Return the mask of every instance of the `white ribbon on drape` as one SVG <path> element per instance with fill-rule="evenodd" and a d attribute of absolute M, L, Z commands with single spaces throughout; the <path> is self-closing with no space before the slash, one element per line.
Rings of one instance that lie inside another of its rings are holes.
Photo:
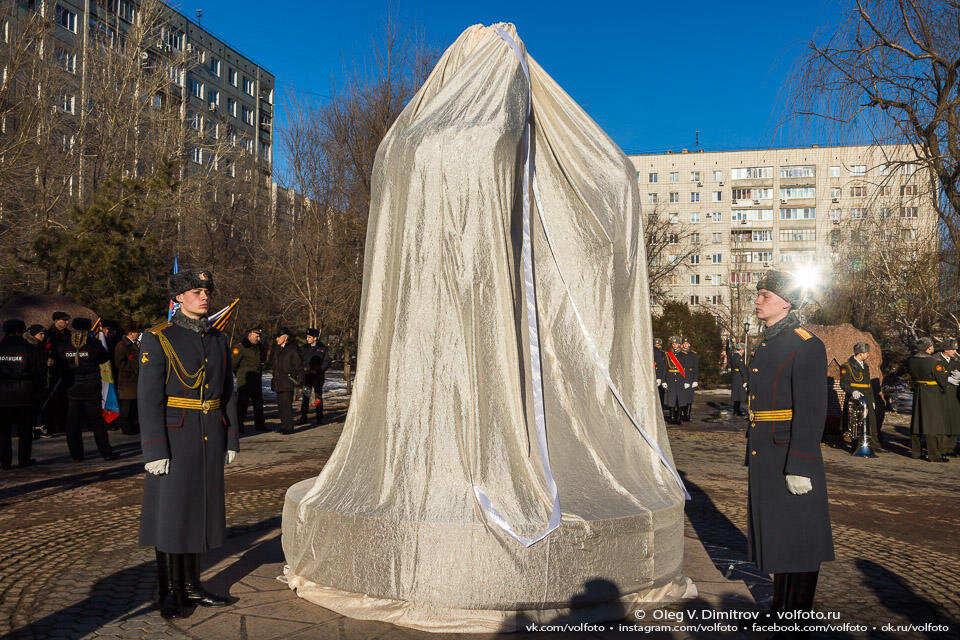
<path fill-rule="evenodd" d="M 532 538 L 521 536 L 510 526 L 479 487 L 473 483 L 474 493 L 479 504 L 492 522 L 527 548 L 543 539 L 559 526 L 562 515 L 557 487 L 550 465 L 546 434 L 535 283 L 533 273 L 532 240 L 529 190 L 532 186 L 536 206 L 545 237 L 561 281 L 594 361 L 615 398 L 632 423 L 672 475 L 686 498 L 690 497 L 679 475 L 655 440 L 645 431 L 631 413 L 611 377 L 589 332 L 563 275 L 549 235 L 541 201 L 535 171 L 531 161 L 531 110 L 532 90 L 528 66 L 524 55 L 515 40 L 496 25 L 493 30 L 509 45 L 518 58 L 528 83 L 528 105 L 522 143 L 524 147 L 524 175 L 522 191 L 523 223 L 522 256 L 525 290 L 535 424 L 539 449 L 546 482 L 553 501 L 553 508 L 545 531 Z"/>

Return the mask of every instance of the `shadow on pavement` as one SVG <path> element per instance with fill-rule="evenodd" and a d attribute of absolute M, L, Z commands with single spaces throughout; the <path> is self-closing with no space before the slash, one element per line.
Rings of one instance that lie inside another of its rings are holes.
<path fill-rule="evenodd" d="M 21 496 L 36 491 L 53 488 L 68 490 L 87 485 L 91 483 L 121 479 L 140 474 L 144 472 L 142 461 L 137 460 L 136 462 L 104 469 L 95 469 L 66 476 L 56 476 L 19 485 L 10 486 L 0 490 L 0 506 L 4 506 L 3 500 L 17 496 Z M 135 450 L 139 453 L 139 447 Z"/>
<path fill-rule="evenodd" d="M 911 624 L 921 626 L 928 623 L 950 625 L 954 630 L 959 621 L 955 620 L 937 604 L 918 593 L 899 575 L 875 562 L 861 558 L 854 563 L 862 575 L 862 583 L 873 591 L 882 604 L 890 611 L 904 617 Z M 941 632 L 921 632 L 925 637 L 947 637 Z M 943 567 L 944 571 L 950 571 L 948 567 Z"/>

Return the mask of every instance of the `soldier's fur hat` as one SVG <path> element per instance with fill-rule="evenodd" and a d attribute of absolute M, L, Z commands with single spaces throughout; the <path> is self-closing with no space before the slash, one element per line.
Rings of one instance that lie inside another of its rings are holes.
<path fill-rule="evenodd" d="M 174 298 L 180 294 L 193 289 L 204 288 L 210 292 L 214 292 L 214 283 L 211 271 L 204 269 L 187 269 L 175 274 L 171 274 L 168 278 L 168 289 L 170 298 Z"/>
<path fill-rule="evenodd" d="M 41 332 L 46 332 L 46 327 L 41 324 L 34 324 L 27 327 L 27 332 L 35 336 Z"/>
<path fill-rule="evenodd" d="M 941 340 L 937 346 L 938 351 L 954 350 L 958 348 L 958 341 L 953 338 L 948 338 Z"/>
<path fill-rule="evenodd" d="M 854 344 L 853 350 L 855 355 L 862 353 L 870 353 L 871 349 L 869 344 L 865 342 L 858 342 Z"/>
<path fill-rule="evenodd" d="M 773 293 L 790 303 L 793 308 L 799 305 L 801 294 L 800 288 L 789 274 L 781 271 L 771 269 L 757 282 L 757 291 L 764 289 Z"/>
<path fill-rule="evenodd" d="M 70 320 L 71 316 L 67 313 L 62 311 L 55 311 L 52 315 L 52 319 L 54 322 L 58 320 Z"/>
<path fill-rule="evenodd" d="M 320 333 L 318 329 L 314 328 L 308 328 L 306 332 L 306 336 L 319 337 Z"/>
<path fill-rule="evenodd" d="M 684 336 L 680 339 L 681 344 L 685 343 L 689 344 L 690 343 L 690 339 L 688 337 Z"/>
<path fill-rule="evenodd" d="M 657 337 L 658 338 L 654 338 L 653 343 L 657 346 L 662 346 L 663 342 L 661 338 Z"/>
<path fill-rule="evenodd" d="M 280 327 L 277 331 L 275 335 L 276 338 L 279 338 L 281 336 L 285 335 L 289 336 L 292 335 L 290 330 L 287 327 L 283 326 L 285 327 Z"/>
<path fill-rule="evenodd" d="M 676 343 L 677 344 L 682 344 L 682 340 L 680 337 L 676 336 L 671 336 L 670 339 L 670 343 L 672 344 Z"/>
<path fill-rule="evenodd" d="M 928 349 L 933 346 L 933 340 L 928 337 L 923 337 L 918 339 L 917 343 L 919 351 L 924 352 Z"/>
<path fill-rule="evenodd" d="M 2 331 L 6 334 L 16 334 L 14 333 L 23 334 L 26 330 L 26 325 L 21 319 L 9 319 L 2 322 Z"/>
<path fill-rule="evenodd" d="M 90 331 L 92 328 L 92 323 L 90 319 L 85 317 L 77 317 L 72 320 L 71 325 L 72 329 L 79 331 Z"/>

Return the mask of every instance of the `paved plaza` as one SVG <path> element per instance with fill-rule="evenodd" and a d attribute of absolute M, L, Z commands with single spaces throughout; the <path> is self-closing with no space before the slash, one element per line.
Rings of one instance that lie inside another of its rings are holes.
<path fill-rule="evenodd" d="M 246 430 L 238 461 L 226 469 L 228 544 L 205 557 L 205 576 L 211 588 L 240 597 L 238 605 L 225 609 L 197 609 L 189 619 L 167 622 L 161 618 L 152 601 L 156 573 L 152 550 L 136 546 L 143 472 L 137 439 L 110 432 L 120 457 L 119 461 L 72 463 L 63 437 L 37 441 L 34 455 L 41 463 L 29 469 L 0 472 L 0 636 L 7 638 L 246 638 L 434 638 L 438 636 L 372 622 L 352 620 L 301 600 L 276 578 L 282 573 L 283 559 L 279 541 L 280 511 L 287 486 L 317 474 L 337 442 L 347 401 L 341 394 L 328 402 L 331 422 L 319 427 L 301 426 L 290 436 Z M 837 623 L 866 624 L 869 633 L 839 632 L 829 637 L 951 637 L 938 631 L 883 631 L 883 625 L 950 624 L 955 638 L 960 615 L 960 458 L 941 465 L 909 459 L 904 415 L 893 415 L 884 427 L 896 450 L 874 459 L 854 459 L 845 451 L 824 447 L 838 560 L 823 567 L 816 608 L 840 614 Z M 670 428 L 674 456 L 694 499 L 687 505 L 685 573 L 696 581 L 701 593 L 697 601 L 667 608 L 673 612 L 695 609 L 761 611 L 771 596 L 771 582 L 746 562 L 746 477 L 742 420 L 730 416 L 723 391 L 699 393 L 691 424 Z M 674 630 L 653 637 L 748 637 L 741 631 L 703 634 Z M 580 637 L 637 636 L 635 632 L 576 633 Z M 277 425 L 275 407 L 270 406 L 267 421 Z M 634 612 L 624 612 L 626 619 L 635 624 Z"/>

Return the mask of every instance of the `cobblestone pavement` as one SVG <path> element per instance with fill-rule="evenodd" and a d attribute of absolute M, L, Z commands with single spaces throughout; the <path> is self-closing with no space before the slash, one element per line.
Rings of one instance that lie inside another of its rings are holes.
<path fill-rule="evenodd" d="M 31 468 L 0 472 L 0 638 L 198 638 L 199 624 L 216 613 L 205 610 L 175 625 L 161 619 L 152 601 L 156 573 L 152 550 L 137 548 L 136 541 L 143 473 L 137 439 L 110 432 L 121 459 L 111 462 L 71 463 L 63 438 L 37 441 L 34 455 L 41 463 Z M 880 626 L 934 623 L 957 626 L 960 616 L 960 458 L 945 466 L 912 460 L 906 455 L 905 416 L 892 416 L 884 428 L 897 450 L 874 459 L 856 459 L 840 449 L 824 447 L 838 561 L 823 566 L 817 608 L 840 613 L 840 622 L 879 627 L 868 634 L 835 634 L 830 637 L 950 637 L 936 632 L 883 632 Z M 379 623 L 354 622 L 300 601 L 280 583 L 270 580 L 280 562 L 277 530 L 285 488 L 317 473 L 335 445 L 347 399 L 327 402 L 334 421 L 322 427 L 300 427 L 291 437 L 269 432 L 244 434 L 239 460 L 226 470 L 228 546 L 203 558 L 206 566 L 218 568 L 216 586 L 229 586 L 233 594 L 273 591 L 277 600 L 287 599 L 294 613 L 285 620 L 249 617 L 235 633 L 241 638 L 292 637 L 302 638 L 433 637 Z M 703 392 L 694 409 L 694 423 L 670 429 L 674 455 L 694 498 L 688 505 L 687 536 L 700 537 L 717 568 L 730 579 L 743 580 L 761 605 L 770 596 L 771 582 L 745 561 L 746 471 L 743 466 L 743 422 L 726 414 L 723 393 Z M 270 567 L 243 549 L 264 548 Z M 267 418 L 276 423 L 275 410 Z"/>

